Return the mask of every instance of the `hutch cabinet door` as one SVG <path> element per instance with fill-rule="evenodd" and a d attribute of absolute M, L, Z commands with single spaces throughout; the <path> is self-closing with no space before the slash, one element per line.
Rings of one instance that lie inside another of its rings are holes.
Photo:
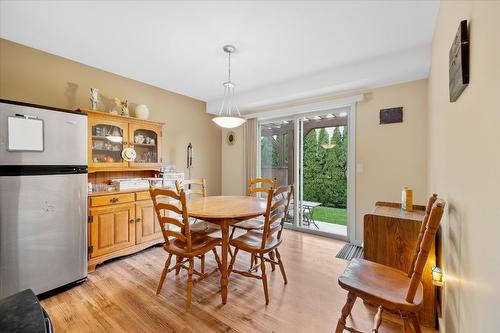
<path fill-rule="evenodd" d="M 99 169 L 100 168 L 124 168 L 128 167 L 128 162 L 123 159 L 121 154 L 124 148 L 128 147 L 128 123 L 116 121 L 109 119 L 105 119 L 89 117 L 88 136 L 89 140 L 88 145 L 88 160 L 89 168 Z"/>
<path fill-rule="evenodd" d="M 90 243 L 91 245 L 90 258 L 94 258 L 103 255 L 128 247 L 135 245 L 135 205 L 132 203 L 128 204 L 123 204 L 98 207 L 90 209 L 91 222 L 90 225 Z"/>
<path fill-rule="evenodd" d="M 136 203 L 136 243 L 138 244 L 150 241 L 159 239 L 163 239 L 163 237 L 158 219 L 154 210 L 153 203 L 152 201 L 142 201 Z"/>
<path fill-rule="evenodd" d="M 161 129 L 159 126 L 144 124 L 139 124 L 131 123 L 129 127 L 129 140 L 131 147 L 133 147 L 137 154 L 135 161 L 129 163 L 131 167 L 148 168 L 146 167 L 159 168 L 160 164 L 160 151 Z"/>

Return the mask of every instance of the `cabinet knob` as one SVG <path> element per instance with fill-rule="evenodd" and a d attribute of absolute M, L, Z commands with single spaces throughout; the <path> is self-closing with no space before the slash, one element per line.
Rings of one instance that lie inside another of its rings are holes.
<path fill-rule="evenodd" d="M 132 224 L 134 223 L 134 219 L 130 219 L 129 223 L 130 221 L 130 224 Z"/>
<path fill-rule="evenodd" d="M 111 203 L 115 203 L 119 201 L 119 198 L 115 197 L 111 198 L 110 201 Z"/>
<path fill-rule="evenodd" d="M 140 222 L 141 220 L 141 218 L 137 218 L 136 217 L 135 222 Z"/>

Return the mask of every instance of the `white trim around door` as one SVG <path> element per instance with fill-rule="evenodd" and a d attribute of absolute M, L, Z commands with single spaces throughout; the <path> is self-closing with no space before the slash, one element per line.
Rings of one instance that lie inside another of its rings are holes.
<path fill-rule="evenodd" d="M 356 116 L 356 103 L 364 100 L 364 95 L 357 95 L 339 99 L 308 104 L 247 115 L 244 117 L 251 118 L 257 118 L 258 121 L 263 121 L 284 118 L 294 118 L 295 122 L 295 133 L 299 133 L 298 119 L 303 117 L 319 115 L 329 111 L 333 111 L 337 112 L 340 110 L 348 113 L 348 127 L 349 131 L 348 144 L 348 193 L 347 197 L 348 213 L 348 219 L 347 238 L 342 236 L 315 230 L 297 227 L 294 222 L 294 226 L 285 225 L 289 228 L 333 238 L 341 239 L 352 243 L 356 243 L 356 209 L 355 205 L 356 173 Z M 298 147 L 300 147 L 301 142 L 300 135 L 295 135 L 295 153 L 294 184 L 300 181 L 299 167 L 302 162 Z M 299 209 L 299 200 L 294 200 L 294 213 L 296 221 L 301 210 Z M 260 174 L 260 142 L 257 149 L 258 158 L 257 174 Z M 260 139 L 260 126 L 257 126 L 259 130 L 258 138 Z"/>

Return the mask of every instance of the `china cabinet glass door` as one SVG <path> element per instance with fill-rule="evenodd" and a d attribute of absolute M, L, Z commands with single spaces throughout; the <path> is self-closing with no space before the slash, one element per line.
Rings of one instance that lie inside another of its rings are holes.
<path fill-rule="evenodd" d="M 152 166 L 156 166 L 160 163 L 159 158 L 159 141 L 160 137 L 158 128 L 154 127 L 149 128 L 144 125 L 140 125 L 130 124 L 130 142 L 136 153 L 136 158 L 134 162 L 130 162 L 132 166 L 141 167 Z"/>
<path fill-rule="evenodd" d="M 89 129 L 91 132 L 89 145 L 89 149 L 91 152 L 89 160 L 89 166 L 95 168 L 124 167 L 128 166 L 128 162 L 124 161 L 122 157 L 122 150 L 127 147 L 126 137 L 127 139 L 127 124 L 113 122 L 94 120 Z"/>

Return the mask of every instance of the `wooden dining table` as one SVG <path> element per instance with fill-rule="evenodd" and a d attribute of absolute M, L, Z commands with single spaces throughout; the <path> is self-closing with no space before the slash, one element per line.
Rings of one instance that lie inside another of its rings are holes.
<path fill-rule="evenodd" d="M 235 223 L 257 217 L 265 214 L 266 210 L 266 201 L 265 199 L 248 196 L 209 196 L 187 201 L 187 208 L 189 216 L 198 219 L 219 225 L 221 229 L 222 234 L 221 265 L 221 290 L 222 304 L 226 304 L 227 300 L 228 271 L 229 235 L 229 227 Z"/>

